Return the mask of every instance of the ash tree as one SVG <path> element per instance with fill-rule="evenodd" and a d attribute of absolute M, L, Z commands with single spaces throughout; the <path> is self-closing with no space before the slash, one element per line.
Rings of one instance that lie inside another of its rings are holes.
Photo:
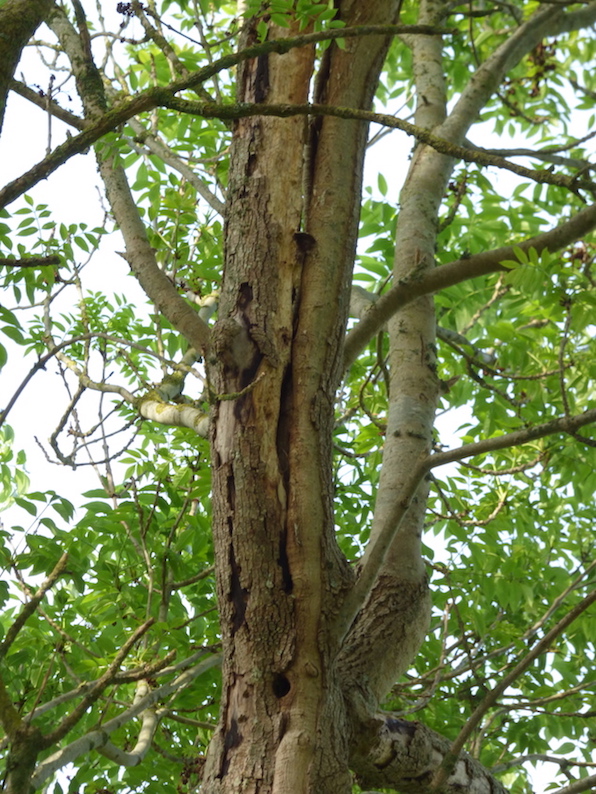
<path fill-rule="evenodd" d="M 530 791 L 532 763 L 547 762 L 550 788 L 560 794 L 592 790 L 596 777 L 593 749 L 595 513 L 594 347 L 596 184 L 593 173 L 596 2 L 290 1 L 231 3 L 213 0 L 112 3 L 5 0 L 0 5 L 0 124 L 29 102 L 39 119 L 33 131 L 46 155 L 0 189 L 2 301 L 2 506 L 10 508 L 1 530 L 2 594 L 0 693 L 4 790 L 16 794 L 33 791 L 325 794 L 379 790 L 415 793 Z M 12 424 L 19 404 L 47 417 L 46 457 L 64 467 L 64 489 L 49 491 L 26 463 L 27 421 Z M 65 189 L 97 202 L 97 224 L 83 223 L 74 203 L 60 219 L 60 174 L 84 155 L 95 159 L 100 189 L 72 177 Z M 96 487 L 75 497 L 82 465 L 97 471 Z M 59 377 L 64 401 L 52 407 L 44 394 Z M 24 355 L 30 370 L 20 383 L 10 366 Z M 38 197 L 45 180 L 55 191 L 55 206 Z"/>

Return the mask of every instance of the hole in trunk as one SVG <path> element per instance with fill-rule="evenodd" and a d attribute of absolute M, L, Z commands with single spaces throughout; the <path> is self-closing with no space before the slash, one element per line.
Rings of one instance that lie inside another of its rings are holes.
<path fill-rule="evenodd" d="M 289 680 L 283 675 L 276 675 L 273 681 L 273 692 L 277 698 L 281 698 L 288 694 L 291 688 Z"/>

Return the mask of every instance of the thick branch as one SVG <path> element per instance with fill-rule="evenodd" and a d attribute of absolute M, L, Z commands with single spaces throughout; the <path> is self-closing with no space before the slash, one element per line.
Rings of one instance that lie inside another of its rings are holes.
<path fill-rule="evenodd" d="M 356 326 L 348 332 L 344 347 L 344 367 L 349 367 L 369 341 L 398 310 L 420 296 L 445 289 L 466 280 L 509 269 L 501 265 L 503 261 L 515 259 L 514 245 L 510 245 L 484 252 L 440 266 L 421 277 L 414 272 L 409 276 L 403 279 L 377 300 Z M 596 227 L 596 204 L 585 208 L 568 220 L 551 230 L 520 242 L 515 246 L 526 252 L 532 247 L 540 254 L 544 250 L 552 252 L 559 250 L 576 241 Z"/>
<path fill-rule="evenodd" d="M 369 544 L 363 557 L 359 576 L 357 581 L 347 596 L 338 615 L 336 626 L 337 640 L 340 644 L 352 625 L 357 615 L 370 593 L 390 547 L 404 518 L 420 484 L 429 467 L 429 459 L 426 455 L 413 466 L 409 477 L 387 515 L 378 535 L 373 543 Z"/>
<path fill-rule="evenodd" d="M 138 405 L 138 412 L 145 418 L 165 425 L 190 428 L 200 436 L 204 438 L 208 438 L 209 422 L 209 416 L 199 409 L 191 405 L 167 403 L 148 397 L 141 400 Z"/>

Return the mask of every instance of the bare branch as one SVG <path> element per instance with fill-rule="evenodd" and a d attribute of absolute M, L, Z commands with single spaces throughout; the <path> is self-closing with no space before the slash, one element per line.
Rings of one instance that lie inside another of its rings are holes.
<path fill-rule="evenodd" d="M 562 767 L 568 767 L 570 763 L 568 756 L 563 757 L 546 754 L 536 753 L 533 753 L 515 758 L 505 763 L 499 764 L 491 768 L 491 771 L 496 774 L 506 771 L 514 767 L 519 766 L 528 762 L 539 761 L 546 763 L 558 764 Z M 573 766 L 580 767 L 592 767 L 596 765 L 595 763 L 573 761 Z"/>
<path fill-rule="evenodd" d="M 34 104 L 42 110 L 48 113 L 75 128 L 81 130 L 85 128 L 86 124 L 83 119 L 62 107 L 50 97 L 31 88 L 24 83 L 13 78 L 10 84 L 10 89 L 21 96 Z"/>
<path fill-rule="evenodd" d="M 56 255 L 50 255 L 46 256 L 33 256 L 25 258 L 10 258 L 0 257 L 0 267 L 31 268 L 52 265 L 60 265 L 62 260 L 60 256 Z"/>
<path fill-rule="evenodd" d="M 191 371 L 191 367 L 183 362 L 196 358 L 196 354 L 185 354 L 183 361 L 179 364 L 163 357 L 154 351 L 130 340 L 125 340 L 103 332 L 91 332 L 73 337 L 56 345 L 46 354 L 38 359 L 11 398 L 5 409 L 0 412 L 0 428 L 4 423 L 8 415 L 24 390 L 36 373 L 45 368 L 46 364 L 62 350 L 74 344 L 97 338 L 104 339 L 111 342 L 131 347 L 152 356 L 171 367 L 184 373 Z M 132 405 L 136 402 L 135 397 L 123 387 L 101 383 L 97 383 L 82 374 L 76 373 L 78 377 L 85 378 L 84 385 L 88 388 L 104 392 L 116 393 Z"/>
<path fill-rule="evenodd" d="M 568 433 L 572 434 L 581 427 L 596 422 L 596 409 L 591 409 L 578 415 L 558 418 L 542 424 L 512 432 L 507 434 L 464 445 L 460 447 L 431 455 L 428 461 L 428 470 L 452 462 L 498 450 L 520 445 L 551 435 L 562 433 Z"/>

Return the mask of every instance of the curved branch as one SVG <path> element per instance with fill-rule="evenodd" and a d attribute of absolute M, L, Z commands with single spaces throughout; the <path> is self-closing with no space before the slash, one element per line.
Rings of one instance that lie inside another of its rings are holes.
<path fill-rule="evenodd" d="M 387 553 L 398 531 L 421 482 L 431 469 L 449 463 L 493 451 L 523 444 L 557 433 L 572 433 L 581 427 L 596 422 L 596 409 L 592 409 L 572 417 L 561 417 L 542 424 L 478 442 L 464 445 L 452 450 L 421 457 L 412 466 L 410 476 L 397 496 L 374 542 L 368 545 L 361 562 L 360 574 L 355 584 L 346 597 L 339 611 L 335 628 L 339 642 L 347 634 L 374 585 Z"/>
<path fill-rule="evenodd" d="M 190 371 L 190 365 L 186 364 L 185 359 L 196 360 L 196 355 L 188 351 L 180 364 L 165 358 L 159 354 L 135 342 L 118 338 L 104 332 L 89 332 L 71 338 L 54 346 L 51 351 L 40 358 L 25 377 L 14 393 L 6 407 L 0 414 L 0 428 L 4 423 L 8 415 L 24 390 L 36 373 L 45 368 L 46 364 L 64 348 L 82 341 L 88 341 L 94 338 L 98 338 L 131 347 L 156 358 L 163 363 L 185 373 Z M 135 404 L 135 397 L 123 387 L 111 386 L 87 380 L 84 385 L 88 388 L 101 391 L 117 393 L 131 404 Z"/>
<path fill-rule="evenodd" d="M 536 182 L 564 187 L 575 192 L 580 188 L 596 190 L 596 183 L 542 169 L 530 169 L 484 151 L 455 144 L 420 127 L 392 116 L 354 108 L 311 104 L 281 104 L 273 105 L 261 104 L 229 103 L 219 104 L 178 99 L 174 93 L 180 89 L 175 82 L 168 86 L 149 89 L 136 97 L 122 103 L 102 116 L 78 135 L 69 139 L 26 173 L 6 185 L 0 192 L 0 209 L 6 206 L 40 181 L 46 178 L 71 157 L 84 152 L 106 134 L 140 113 L 149 111 L 159 106 L 205 118 L 236 119 L 259 115 L 285 118 L 298 115 L 311 116 L 329 116 L 378 124 L 387 128 L 399 129 L 421 142 L 450 157 L 484 166 L 492 166 L 505 169 Z"/>
<path fill-rule="evenodd" d="M 155 689 L 123 712 L 105 723 L 98 729 L 90 732 L 62 748 L 42 761 L 38 766 L 31 780 L 32 787 L 37 788 L 59 769 L 91 750 L 105 746 L 111 733 L 124 725 L 155 704 L 158 700 L 180 692 L 189 685 L 198 677 L 214 666 L 220 664 L 221 660 L 220 655 L 213 655 L 202 659 L 198 664 L 186 670 L 173 681 Z"/>
<path fill-rule="evenodd" d="M 593 24 L 596 19 L 596 2 L 591 1 L 581 10 L 568 13 L 564 8 L 555 8 L 548 3 L 541 7 L 513 32 L 480 66 L 475 72 L 446 120 L 437 131 L 439 135 L 455 141 L 462 139 L 470 125 L 470 119 L 475 119 L 497 88 L 506 73 L 519 62 L 521 58 L 537 46 L 544 38 L 579 29 Z"/>
<path fill-rule="evenodd" d="M 191 429 L 203 438 L 207 438 L 209 429 L 209 416 L 199 409 L 191 405 L 166 403 L 149 397 L 141 400 L 138 405 L 138 410 L 142 417 L 166 425 L 180 427 L 186 427 Z"/>
<path fill-rule="evenodd" d="M 576 215 L 552 229 L 516 244 L 481 253 L 440 266 L 420 277 L 414 271 L 395 285 L 375 302 L 360 321 L 347 333 L 344 348 L 344 367 L 348 368 L 370 340 L 398 310 L 420 296 L 445 289 L 466 280 L 501 271 L 508 271 L 500 262 L 516 258 L 514 246 L 525 252 L 534 247 L 538 254 L 545 250 L 552 252 L 562 249 L 594 229 L 596 225 L 596 203 L 580 211 Z"/>
<path fill-rule="evenodd" d="M 121 766 L 136 766 L 141 763 L 150 748 L 159 720 L 158 713 L 152 708 L 147 708 L 142 714 L 142 721 L 136 744 L 130 751 L 124 751 L 109 741 L 102 747 L 98 747 L 98 752 Z M 135 702 L 139 701 L 150 692 L 149 686 L 146 681 L 140 681 L 137 686 L 135 697 Z"/>

